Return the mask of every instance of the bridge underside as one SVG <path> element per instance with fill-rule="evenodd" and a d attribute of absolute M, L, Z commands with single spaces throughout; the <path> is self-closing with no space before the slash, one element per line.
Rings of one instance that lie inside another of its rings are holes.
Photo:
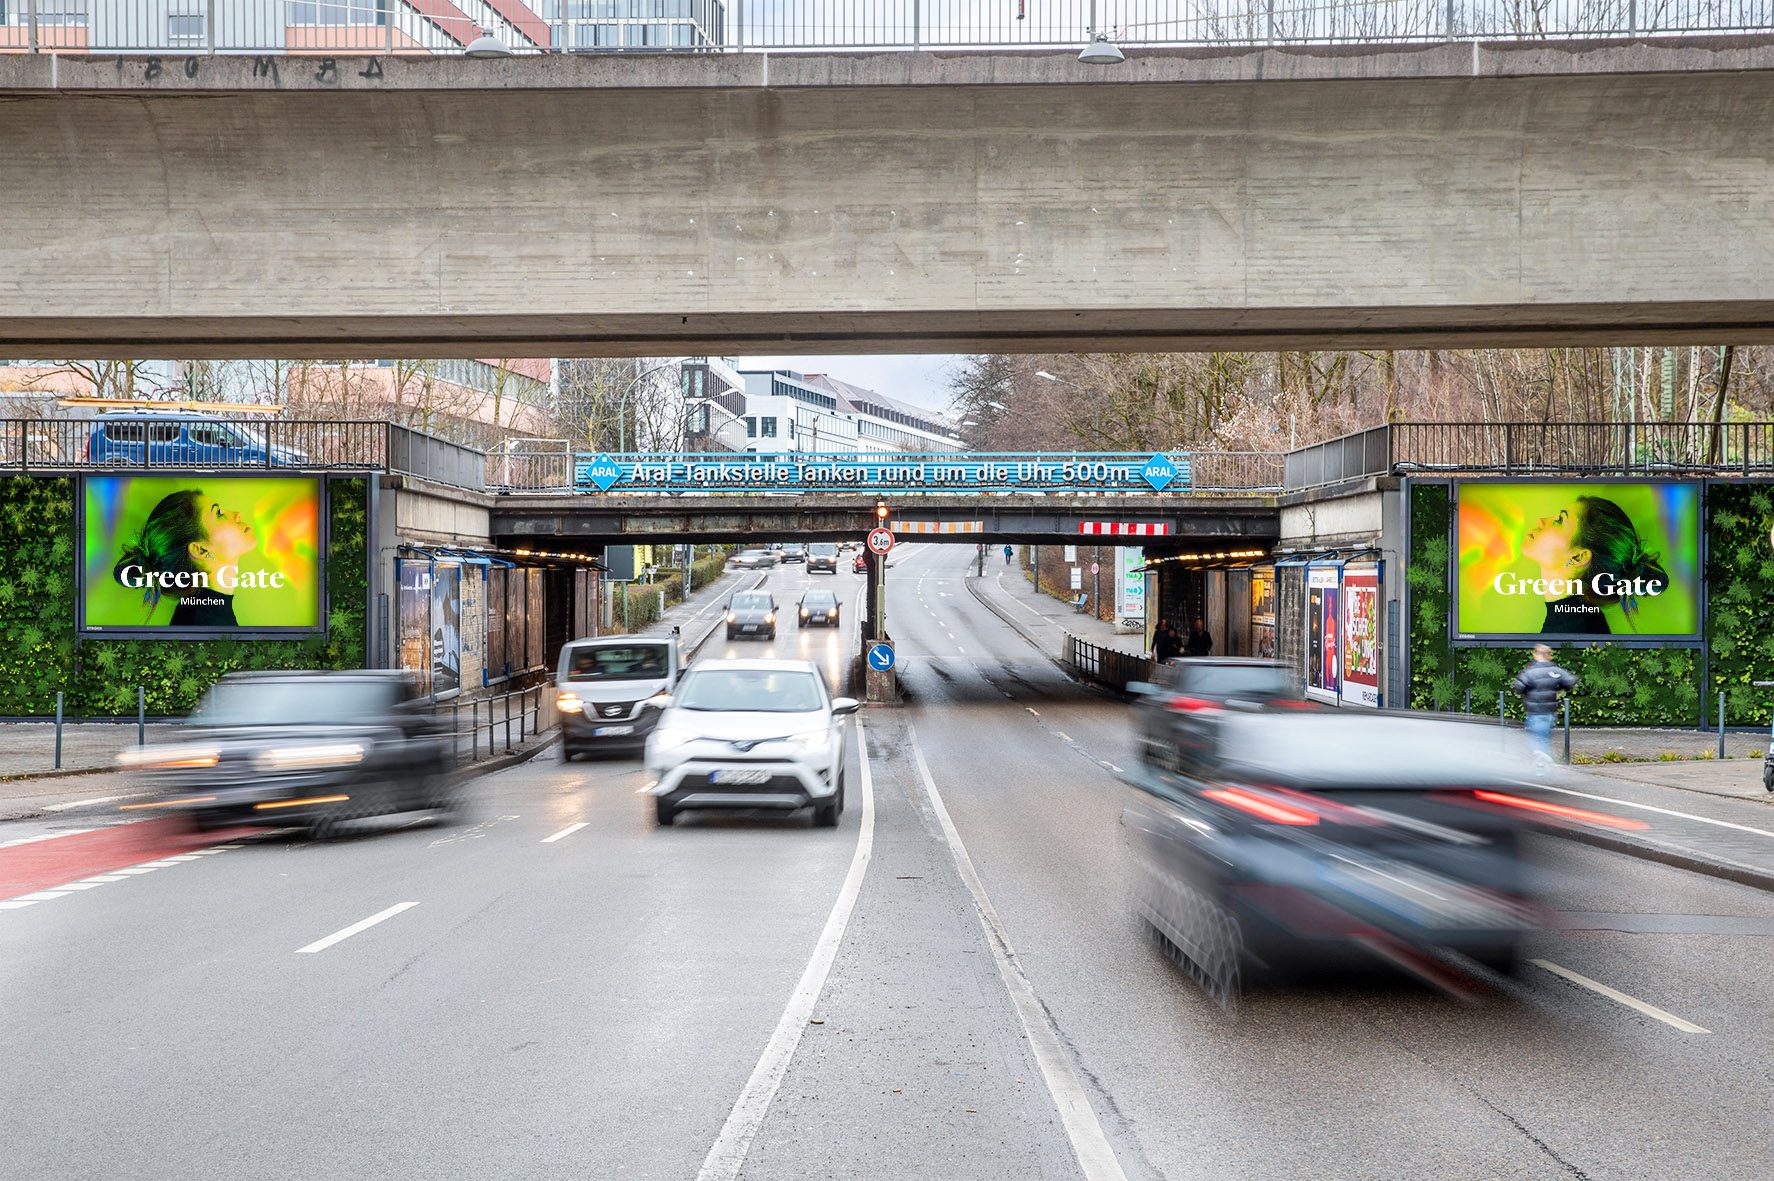
<path fill-rule="evenodd" d="M 1774 46 L 1762 38 L 1740 46 L 1379 47 L 1139 53 L 1114 71 L 1077 65 L 1068 53 L 560 59 L 263 68 L 267 59 L 135 59 L 0 60 L 0 154 L 13 176 L 0 259 L 0 356 L 441 356 L 1095 349 L 1235 349 L 1774 340 Z"/>

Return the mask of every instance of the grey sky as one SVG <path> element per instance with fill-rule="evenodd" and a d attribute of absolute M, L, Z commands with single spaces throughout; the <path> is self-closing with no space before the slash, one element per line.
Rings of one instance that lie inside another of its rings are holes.
<path fill-rule="evenodd" d="M 949 355 L 808 355 L 804 356 L 749 356 L 736 358 L 739 369 L 788 369 L 803 373 L 823 373 L 882 394 L 936 411 L 946 410 L 949 402 L 947 370 L 956 357 Z"/>

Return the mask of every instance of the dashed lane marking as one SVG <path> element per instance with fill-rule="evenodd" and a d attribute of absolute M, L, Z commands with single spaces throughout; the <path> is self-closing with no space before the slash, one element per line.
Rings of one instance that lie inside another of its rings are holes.
<path fill-rule="evenodd" d="M 315 954 L 383 922 L 419 904 L 416 900 L 393 905 L 371 916 L 296 950 L 296 954 Z"/>
<path fill-rule="evenodd" d="M 540 843 L 554 843 L 588 826 L 588 822 L 579 822 L 570 825 L 546 837 L 541 839 Z"/>
<path fill-rule="evenodd" d="M 1656 1006 L 1617 990 L 1563 966 L 1544 959 L 1531 959 L 1530 963 L 1615 1002 L 1632 1009 L 1683 1032 L 1691 1034 L 1709 1034 L 1710 1030 L 1688 1021 Z"/>

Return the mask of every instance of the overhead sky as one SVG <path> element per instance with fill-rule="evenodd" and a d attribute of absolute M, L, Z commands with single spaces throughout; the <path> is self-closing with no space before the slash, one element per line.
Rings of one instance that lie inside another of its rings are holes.
<path fill-rule="evenodd" d="M 803 356 L 750 356 L 735 358 L 739 369 L 788 369 L 803 373 L 825 373 L 844 381 L 891 397 L 936 411 L 945 411 L 949 405 L 948 370 L 957 357 L 950 355 L 807 355 Z"/>

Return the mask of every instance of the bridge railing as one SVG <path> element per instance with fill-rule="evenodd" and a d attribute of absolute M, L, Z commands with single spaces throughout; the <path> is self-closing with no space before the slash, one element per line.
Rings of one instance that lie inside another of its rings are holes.
<path fill-rule="evenodd" d="M 1667 475 L 1677 474 L 1774 475 L 1774 422 L 1690 422 L 1402 423 L 1389 427 L 1390 470 L 1399 474 L 1490 472 L 1515 475 L 1568 474 Z"/>
<path fill-rule="evenodd" d="M 208 415 L 197 420 L 0 419 L 0 471 L 27 473 L 113 468 L 148 469 L 255 469 L 278 468 L 386 470 L 390 467 L 390 432 L 402 429 L 380 420 L 305 420 L 236 416 Z M 94 436 L 102 420 L 104 434 Z"/>
<path fill-rule="evenodd" d="M 1232 0 L 1204 5 L 1187 0 L 888 0 L 615 0 L 592 11 L 560 0 L 518 0 L 466 9 L 417 0 L 7 0 L 0 4 L 0 52 L 135 53 L 175 56 L 217 54 L 458 55 L 485 30 L 515 53 L 855 51 L 1076 48 L 1101 31 L 1126 46 L 1182 46 L 1415 42 L 1766 32 L 1774 28 L 1774 0 L 1357 0 Z"/>

